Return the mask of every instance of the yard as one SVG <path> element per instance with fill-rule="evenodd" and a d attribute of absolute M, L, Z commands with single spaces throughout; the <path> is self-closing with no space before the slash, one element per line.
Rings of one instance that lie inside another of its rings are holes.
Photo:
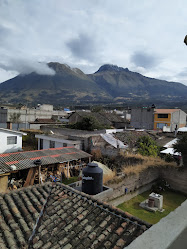
<path fill-rule="evenodd" d="M 139 204 L 146 199 L 148 199 L 149 194 L 152 192 L 148 191 L 147 191 L 135 197 L 130 200 L 119 205 L 117 207 L 141 219 L 150 223 L 150 224 L 154 224 L 158 222 L 161 219 L 166 216 L 172 211 L 176 209 L 183 202 L 186 200 L 186 196 L 179 193 L 177 193 L 170 191 L 166 191 L 162 193 L 163 197 L 163 208 L 166 210 L 162 213 L 157 211 L 156 213 L 147 211 L 140 207 Z"/>
<path fill-rule="evenodd" d="M 78 177 L 76 175 L 75 177 L 71 177 L 68 179 L 66 178 L 62 180 L 62 183 L 66 185 L 70 184 L 74 182 L 78 181 Z"/>

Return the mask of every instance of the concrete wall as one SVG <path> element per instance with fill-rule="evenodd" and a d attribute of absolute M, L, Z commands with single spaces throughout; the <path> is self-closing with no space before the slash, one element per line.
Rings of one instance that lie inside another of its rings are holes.
<path fill-rule="evenodd" d="M 4 153 L 15 152 L 22 151 L 22 136 L 20 133 L 19 135 L 15 133 L 16 134 L 3 131 L 0 131 L 0 153 Z M 7 144 L 7 137 L 10 137 L 8 136 L 13 137 L 11 136 L 16 136 L 17 138 L 17 144 Z"/>
<path fill-rule="evenodd" d="M 183 192 L 181 193 L 187 194 L 187 169 L 186 167 L 183 167 L 179 168 L 164 168 L 166 169 L 158 168 L 153 168 L 147 169 L 139 174 L 136 175 L 134 174 L 127 176 L 125 176 L 120 179 L 115 183 L 110 183 L 106 185 L 114 190 L 110 197 L 108 197 L 104 200 L 113 205 L 118 205 L 123 202 L 129 200 L 134 197 L 143 192 L 150 189 L 154 183 L 156 183 L 157 179 L 161 178 L 165 179 L 173 190 Z M 127 195 L 125 195 L 125 188 L 129 189 L 128 190 Z"/>
<path fill-rule="evenodd" d="M 181 127 L 184 127 L 186 124 L 186 113 L 181 110 L 180 110 L 178 111 L 177 111 L 172 114 L 171 124 L 172 130 L 170 131 L 174 131 L 176 127 L 177 124 L 177 129 Z"/>
<path fill-rule="evenodd" d="M 8 110 L 6 109 L 0 109 L 0 123 L 6 123 L 7 121 L 7 114 Z"/>
<path fill-rule="evenodd" d="M 54 141 L 55 143 L 55 148 L 57 148 L 64 147 L 66 143 L 68 145 L 65 147 L 72 146 L 73 146 L 78 149 L 82 149 L 82 145 L 81 142 L 77 143 L 77 140 L 75 144 L 73 141 L 64 139 L 56 139 L 52 137 L 42 136 L 36 136 L 37 139 L 38 137 L 38 148 L 40 151 L 40 139 L 43 139 L 43 149 L 49 149 L 50 147 L 50 141 Z"/>
<path fill-rule="evenodd" d="M 50 108 L 38 109 L 32 109 L 29 108 L 25 109 L 0 109 L 0 123 L 5 123 L 8 121 L 12 121 L 13 115 L 18 115 L 19 119 L 19 122 L 27 123 L 30 122 L 34 122 L 37 118 L 40 119 L 51 119 L 53 115 L 54 116 L 61 116 L 63 117 L 67 114 L 63 111 L 54 111 Z"/>
<path fill-rule="evenodd" d="M 160 172 L 160 177 L 164 178 L 170 185 L 172 189 L 182 192 L 186 194 L 187 194 L 187 167 L 180 167 L 182 168 L 178 168 L 162 169 Z"/>
<path fill-rule="evenodd" d="M 148 129 L 153 129 L 154 123 L 154 109 L 152 108 L 136 108 L 131 110 L 131 121 L 130 123 L 131 127 L 135 128 Z"/>
<path fill-rule="evenodd" d="M 153 168 L 151 168 L 144 171 L 139 174 L 135 175 L 136 174 L 130 174 L 132 175 L 122 177 L 118 182 L 108 184 L 106 185 L 113 189 L 113 193 L 111 197 L 106 200 L 107 201 L 112 201 L 116 198 L 118 198 L 124 195 L 125 193 L 125 188 L 129 189 L 128 190 L 127 194 L 133 194 L 134 191 L 136 193 L 135 196 L 140 192 L 137 192 L 136 191 L 142 187 L 148 185 L 148 189 L 151 188 L 152 184 L 157 180 L 159 176 L 159 172 L 156 168 L 156 170 Z"/>

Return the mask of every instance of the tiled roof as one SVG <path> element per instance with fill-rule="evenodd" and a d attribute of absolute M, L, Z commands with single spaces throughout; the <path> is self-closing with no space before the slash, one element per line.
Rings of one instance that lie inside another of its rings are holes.
<path fill-rule="evenodd" d="M 89 248 L 108 249 L 112 248 L 119 249 L 123 248 L 129 244 L 151 226 L 148 224 L 130 215 L 97 200 L 83 193 L 77 191 L 60 183 L 46 183 L 42 185 L 37 185 L 19 190 L 13 191 L 7 194 L 0 194 L 0 248 L 5 249 L 16 249 L 31 248 L 35 249 L 40 248 L 44 249 L 51 248 L 56 249 L 61 248 L 68 249 L 72 248 L 80 249 Z"/>
<path fill-rule="evenodd" d="M 56 123 L 56 121 L 52 119 L 41 119 L 37 118 L 34 122 L 29 122 L 34 124 L 35 123 Z"/>
<path fill-rule="evenodd" d="M 110 125 L 112 124 L 111 121 L 110 121 L 104 116 L 98 112 L 91 112 L 78 111 L 74 113 L 77 113 L 79 116 L 84 117 L 92 117 L 94 118 L 102 124 L 105 125 Z"/>
<path fill-rule="evenodd" d="M 161 113 L 166 114 L 171 113 L 181 110 L 179 109 L 155 109 L 155 113 L 158 114 L 163 114 Z"/>
<path fill-rule="evenodd" d="M 111 113 L 101 112 L 100 114 L 102 115 L 110 121 L 113 122 L 124 122 L 122 118 L 120 116 L 115 113 Z"/>
<path fill-rule="evenodd" d="M 74 147 L 59 147 L 61 148 L 46 149 L 42 150 L 38 150 L 23 152 L 0 154 L 0 174 L 7 173 L 13 171 L 13 170 L 10 165 L 15 165 L 16 167 L 15 171 L 16 170 L 20 170 L 35 167 L 37 166 L 34 163 L 35 160 L 40 159 L 41 161 L 41 165 L 55 164 L 56 163 L 64 162 L 81 159 L 82 158 L 87 158 L 91 156 L 91 155 Z"/>

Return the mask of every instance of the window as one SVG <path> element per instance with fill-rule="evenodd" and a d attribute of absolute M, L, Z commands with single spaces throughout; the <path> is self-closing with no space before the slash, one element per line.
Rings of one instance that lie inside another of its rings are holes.
<path fill-rule="evenodd" d="M 8 136 L 7 139 L 7 145 L 12 144 L 17 144 L 17 136 Z"/>
<path fill-rule="evenodd" d="M 67 147 L 67 143 L 63 143 L 63 147 Z"/>
<path fill-rule="evenodd" d="M 55 141 L 50 141 L 50 148 L 55 148 Z"/>
<path fill-rule="evenodd" d="M 157 128 L 162 129 L 163 129 L 164 125 L 165 126 L 167 125 L 163 123 L 157 123 Z"/>
<path fill-rule="evenodd" d="M 168 114 L 158 114 L 158 118 L 168 118 Z"/>
<path fill-rule="evenodd" d="M 40 139 L 40 149 L 43 149 L 43 139 Z"/>

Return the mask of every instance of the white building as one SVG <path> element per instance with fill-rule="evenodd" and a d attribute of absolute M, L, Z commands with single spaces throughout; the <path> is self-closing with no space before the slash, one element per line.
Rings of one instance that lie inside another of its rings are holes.
<path fill-rule="evenodd" d="M 43 104 L 45 105 L 39 105 L 38 107 L 34 108 L 15 109 L 7 108 L 3 108 L 3 106 L 0 110 L 0 123 L 12 122 L 13 123 L 26 123 L 33 122 L 37 119 L 51 119 L 52 117 L 59 120 L 62 119 L 67 116 L 67 113 L 64 111 L 53 110 L 53 105 L 49 105 Z"/>
<path fill-rule="evenodd" d="M 27 135 L 26 133 L 14 131 L 13 130 L 0 128 L 0 153 L 6 153 L 22 151 L 22 135 Z"/>
<path fill-rule="evenodd" d="M 82 144 L 80 140 L 72 140 L 67 138 L 69 137 L 61 135 L 49 134 L 51 135 L 35 135 L 36 138 L 38 138 L 38 150 L 45 149 L 54 148 L 67 147 L 71 147 L 73 146 L 78 149 L 82 149 Z"/>

